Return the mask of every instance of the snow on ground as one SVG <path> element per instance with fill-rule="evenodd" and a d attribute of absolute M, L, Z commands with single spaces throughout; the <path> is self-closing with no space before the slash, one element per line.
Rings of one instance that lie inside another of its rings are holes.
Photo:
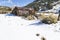
<path fill-rule="evenodd" d="M 46 38 L 46 40 L 60 40 L 60 33 L 59 26 L 60 28 L 59 24 L 60 26 L 60 22 L 59 22 L 55 24 L 49 24 L 51 25 L 41 23 L 41 21 L 39 20 L 34 20 L 30 21 L 20 18 L 22 17 L 12 16 L 6 16 L 6 14 L 0 14 L 0 40 L 41 40 L 42 37 Z M 37 37 L 36 34 L 40 34 L 41 35 Z"/>

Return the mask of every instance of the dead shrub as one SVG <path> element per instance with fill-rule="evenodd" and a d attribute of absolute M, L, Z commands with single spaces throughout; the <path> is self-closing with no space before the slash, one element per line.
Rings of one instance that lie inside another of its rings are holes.
<path fill-rule="evenodd" d="M 49 15 L 49 18 L 51 18 L 53 23 L 57 23 L 58 19 L 58 16 L 57 16 L 53 14 L 54 15 Z"/>

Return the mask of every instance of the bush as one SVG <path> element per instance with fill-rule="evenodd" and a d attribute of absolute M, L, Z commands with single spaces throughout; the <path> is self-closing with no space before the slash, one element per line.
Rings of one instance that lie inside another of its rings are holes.
<path fill-rule="evenodd" d="M 50 16 L 45 18 L 41 21 L 44 23 L 49 24 L 53 23 L 57 23 L 57 18 L 53 16 L 54 17 Z"/>
<path fill-rule="evenodd" d="M 43 22 L 44 23 L 50 24 L 53 23 L 57 23 L 58 19 L 58 15 L 57 15 L 52 12 L 46 12 L 48 13 L 42 12 L 44 13 L 39 13 L 41 14 L 37 15 L 37 18 Z"/>
<path fill-rule="evenodd" d="M 58 16 L 57 16 L 53 14 L 48 17 L 51 18 L 53 22 L 53 23 L 57 23 L 58 19 Z"/>

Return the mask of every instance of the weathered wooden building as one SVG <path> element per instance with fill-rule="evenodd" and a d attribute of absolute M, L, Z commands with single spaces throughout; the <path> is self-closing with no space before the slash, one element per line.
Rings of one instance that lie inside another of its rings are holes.
<path fill-rule="evenodd" d="M 35 12 L 33 8 L 27 8 L 19 7 L 15 7 L 12 11 L 11 13 L 18 16 L 28 15 L 33 14 L 31 15 L 35 14 Z"/>

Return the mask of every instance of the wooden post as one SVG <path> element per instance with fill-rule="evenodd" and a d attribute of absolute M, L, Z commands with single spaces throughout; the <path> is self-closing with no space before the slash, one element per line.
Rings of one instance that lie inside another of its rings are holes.
<path fill-rule="evenodd" d="M 60 9 L 59 12 L 58 21 L 60 21 Z"/>

